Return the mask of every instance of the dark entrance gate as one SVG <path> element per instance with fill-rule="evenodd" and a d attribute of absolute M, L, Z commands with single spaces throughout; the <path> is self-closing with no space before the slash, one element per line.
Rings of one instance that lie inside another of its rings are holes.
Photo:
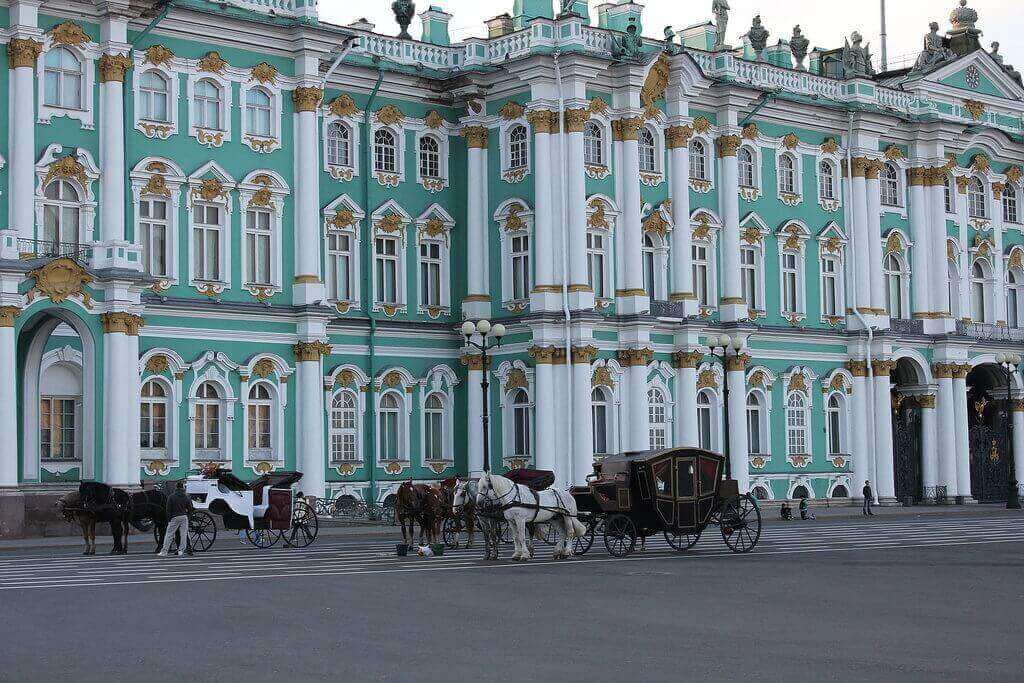
<path fill-rule="evenodd" d="M 895 496 L 905 505 L 919 504 L 923 499 L 921 440 L 921 411 L 914 399 L 896 394 L 893 401 L 893 448 Z"/>
<path fill-rule="evenodd" d="M 1010 457 L 1008 418 L 1005 411 L 1004 401 L 992 400 L 982 395 L 971 399 L 969 406 L 970 414 L 970 437 L 971 496 L 979 502 L 1005 502 L 1007 497 L 1009 474 L 1013 467 Z"/>

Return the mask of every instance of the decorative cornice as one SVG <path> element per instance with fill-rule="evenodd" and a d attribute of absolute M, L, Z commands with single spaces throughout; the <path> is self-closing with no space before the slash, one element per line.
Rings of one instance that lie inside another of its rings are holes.
<path fill-rule="evenodd" d="M 123 312 L 111 312 L 104 313 L 101 317 L 104 333 L 107 334 L 120 333 L 131 336 L 138 336 L 139 330 L 144 324 L 144 320 L 141 316 Z"/>
<path fill-rule="evenodd" d="M 323 90 L 317 87 L 297 87 L 292 93 L 292 100 L 296 112 L 315 112 L 319 106 L 323 96 Z M 339 96 L 335 101 L 341 98 Z"/>
<path fill-rule="evenodd" d="M 21 308 L 14 306 L 0 306 L 0 328 L 5 327 L 14 327 L 15 323 L 15 319 L 21 312 Z"/>
<path fill-rule="evenodd" d="M 488 146 L 489 131 L 486 127 L 480 126 L 471 126 L 462 129 L 462 136 L 466 139 L 468 148 L 473 149 L 479 149 L 486 150 Z"/>
<path fill-rule="evenodd" d="M 617 357 L 621 365 L 625 367 L 645 367 L 652 361 L 654 352 L 649 348 L 638 348 L 636 349 L 625 349 L 617 351 Z"/>
<path fill-rule="evenodd" d="M 332 348 L 328 342 L 324 341 L 305 342 L 301 341 L 293 345 L 293 352 L 295 357 L 298 362 L 314 361 L 319 361 L 322 357 L 330 355 Z"/>

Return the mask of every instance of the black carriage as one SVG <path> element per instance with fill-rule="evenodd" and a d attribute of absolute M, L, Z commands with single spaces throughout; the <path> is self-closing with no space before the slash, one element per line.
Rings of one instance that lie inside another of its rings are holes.
<path fill-rule="evenodd" d="M 579 511 L 579 518 L 588 527 L 586 536 L 575 539 L 574 554 L 584 554 L 591 546 L 596 536 L 601 535 L 609 553 L 617 558 L 633 553 L 637 541 L 661 533 L 672 548 L 682 551 L 693 547 L 708 526 L 718 526 L 725 544 L 734 552 L 745 553 L 756 547 L 761 531 L 761 515 L 756 501 L 748 494 L 739 495 L 737 481 L 723 478 L 726 461 L 724 456 L 700 449 L 678 448 L 610 456 L 595 464 L 595 473 L 587 477 L 589 484 L 571 489 Z"/>

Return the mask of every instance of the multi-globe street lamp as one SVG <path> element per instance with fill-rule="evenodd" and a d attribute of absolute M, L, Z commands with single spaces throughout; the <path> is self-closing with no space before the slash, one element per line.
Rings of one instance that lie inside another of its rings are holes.
<path fill-rule="evenodd" d="M 729 418 L 729 397 L 728 364 L 729 358 L 740 356 L 745 346 L 745 341 L 742 336 L 723 333 L 719 335 L 713 334 L 708 337 L 706 342 L 711 351 L 711 354 L 720 359 L 723 367 L 724 384 L 723 393 L 723 411 L 725 416 L 723 434 L 723 454 L 725 455 L 726 475 L 728 479 L 732 479 L 731 464 Z"/>
<path fill-rule="evenodd" d="M 505 326 L 500 323 L 492 325 L 486 318 L 475 322 L 467 320 L 463 323 L 461 330 L 466 339 L 466 344 L 481 351 L 482 373 L 481 387 L 482 391 L 483 471 L 490 472 L 489 437 L 489 411 L 488 390 L 489 386 L 488 375 L 488 351 L 499 346 L 506 332 Z M 473 334 L 478 334 L 480 338 L 479 343 L 473 340 Z"/>
<path fill-rule="evenodd" d="M 1018 483 L 1015 476 L 1015 458 L 1013 438 L 1013 422 L 1011 389 L 1013 375 L 1022 362 L 1021 356 L 1014 353 L 1001 353 L 996 356 L 996 361 L 1004 372 L 1006 384 L 1005 412 L 1007 441 L 1008 492 L 1007 509 L 1021 509 L 1019 498 Z"/>

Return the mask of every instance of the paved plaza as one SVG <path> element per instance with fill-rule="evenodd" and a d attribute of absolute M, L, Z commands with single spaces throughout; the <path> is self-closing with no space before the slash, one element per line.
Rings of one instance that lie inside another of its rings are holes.
<path fill-rule="evenodd" d="M 611 680 L 752 679 L 765 680 L 1019 680 L 1024 661 L 1020 645 L 1024 515 L 988 507 L 971 513 L 832 519 L 803 523 L 769 522 L 754 554 L 732 556 L 711 528 L 693 551 L 677 555 L 659 538 L 642 553 L 620 560 L 609 557 L 599 543 L 584 557 L 554 563 L 543 545 L 533 563 L 481 562 L 481 549 L 453 551 L 440 558 L 396 558 L 392 538 L 326 535 L 307 550 L 257 550 L 223 537 L 210 552 L 190 558 L 155 558 L 148 544 L 135 539 L 131 555 L 83 557 L 68 547 L 0 551 L 0 603 L 8 617 L 0 622 L 5 644 L 0 680 L 106 680 L 113 675 L 155 681 L 182 679 L 240 681 L 280 679 L 403 680 Z M 41 634 L 55 647 L 39 649 Z"/>

